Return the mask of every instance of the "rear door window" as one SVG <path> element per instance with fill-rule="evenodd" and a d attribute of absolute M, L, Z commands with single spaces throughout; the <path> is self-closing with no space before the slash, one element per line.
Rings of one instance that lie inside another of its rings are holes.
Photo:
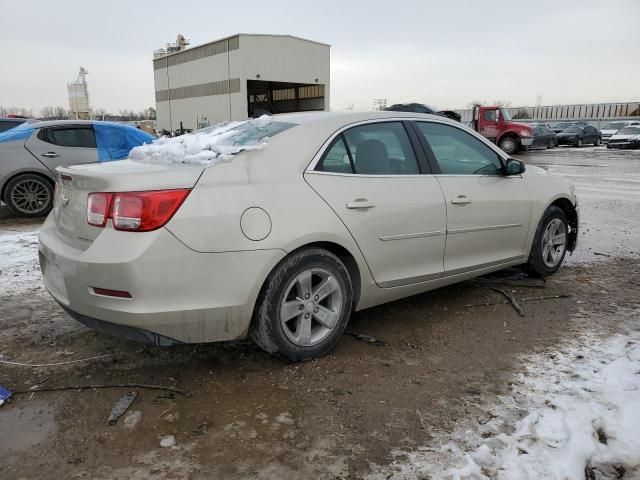
<path fill-rule="evenodd" d="M 381 122 L 367 124 L 351 128 L 343 134 L 346 141 L 356 174 L 381 175 L 404 175 L 420 173 L 417 160 L 407 133 L 401 122 Z"/>
<path fill-rule="evenodd" d="M 96 148 L 95 134 L 92 127 L 76 127 L 54 128 L 48 127 L 50 128 L 42 128 L 38 134 L 38 139 L 48 143 L 64 147 Z"/>

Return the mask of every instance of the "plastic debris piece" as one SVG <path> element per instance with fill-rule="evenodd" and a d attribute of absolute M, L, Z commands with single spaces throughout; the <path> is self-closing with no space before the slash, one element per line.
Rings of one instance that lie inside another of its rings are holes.
<path fill-rule="evenodd" d="M 500 293 L 507 298 L 513 307 L 518 313 L 521 317 L 525 317 L 525 313 L 515 296 L 510 292 L 504 289 L 493 287 L 491 289 L 496 292 Z"/>
<path fill-rule="evenodd" d="M 170 448 L 176 446 L 176 440 L 174 436 L 172 435 L 169 435 L 162 437 L 160 441 L 160 447 L 165 448 Z"/>
<path fill-rule="evenodd" d="M 386 342 L 376 339 L 374 337 L 364 334 L 362 334 L 354 332 L 344 332 L 348 335 L 354 336 L 357 339 L 366 343 L 367 343 L 380 347 L 384 347 L 387 345 Z"/>
<path fill-rule="evenodd" d="M 137 391 L 132 391 L 121 396 L 114 406 L 108 419 L 107 424 L 110 425 L 114 425 L 117 421 L 127 410 L 131 405 L 138 395 Z"/>
<path fill-rule="evenodd" d="M 4 402 L 5 400 L 12 396 L 12 392 L 0 386 L 0 407 Z"/>

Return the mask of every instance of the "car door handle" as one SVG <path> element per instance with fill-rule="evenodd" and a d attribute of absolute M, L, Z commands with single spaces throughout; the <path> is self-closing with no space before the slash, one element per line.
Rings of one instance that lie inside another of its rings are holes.
<path fill-rule="evenodd" d="M 371 202 L 365 199 L 357 199 L 354 201 L 346 203 L 346 208 L 351 209 L 368 209 L 373 208 L 375 207 L 374 203 Z"/>
<path fill-rule="evenodd" d="M 464 195 L 460 195 L 455 198 L 451 199 L 451 203 L 453 204 L 457 204 L 462 205 L 472 203 L 472 199 Z"/>
<path fill-rule="evenodd" d="M 60 155 L 54 152 L 49 152 L 42 154 L 43 157 L 50 158 L 56 158 Z"/>

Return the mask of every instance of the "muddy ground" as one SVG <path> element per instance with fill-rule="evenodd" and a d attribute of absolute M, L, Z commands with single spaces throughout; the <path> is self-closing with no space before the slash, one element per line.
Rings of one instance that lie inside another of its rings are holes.
<path fill-rule="evenodd" d="M 13 250 L 2 244 L 0 252 L 13 258 L 0 273 L 0 360 L 27 363 L 53 363 L 109 354 L 116 355 L 89 362 L 37 368 L 0 364 L 0 384 L 14 391 L 56 387 L 132 383 L 162 385 L 186 391 L 189 395 L 139 388 L 89 389 L 17 394 L 0 408 L 0 478 L 41 478 L 56 471 L 58 478 L 361 478 L 390 464 L 393 450 L 427 446 L 434 435 L 449 431 L 460 418 L 477 418 L 479 424 L 488 418 L 485 401 L 510 390 L 520 356 L 533 352 L 552 351 L 559 340 L 588 329 L 604 337 L 619 330 L 619 323 L 640 315 L 640 156 L 639 152 L 612 152 L 602 149 L 562 149 L 524 154 L 526 163 L 537 164 L 575 180 L 583 218 L 578 252 L 545 284 L 521 277 L 515 269 L 356 313 L 347 331 L 367 334 L 383 342 L 379 345 L 369 344 L 347 334 L 330 356 L 303 364 L 288 364 L 267 355 L 248 342 L 158 348 L 131 343 L 97 334 L 69 318 L 50 298 L 39 282 L 33 236 L 40 222 L 16 219 L 0 207 L 0 238 L 16 238 Z M 139 392 L 136 401 L 115 426 L 105 424 L 112 407 L 121 395 L 132 390 Z M 522 318 L 492 287 L 509 288 L 520 300 L 526 313 Z M 160 438 L 173 434 L 178 445 L 161 449 Z"/>

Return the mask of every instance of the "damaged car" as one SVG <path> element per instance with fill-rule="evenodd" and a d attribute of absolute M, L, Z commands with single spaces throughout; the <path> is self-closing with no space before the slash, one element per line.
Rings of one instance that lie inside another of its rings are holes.
<path fill-rule="evenodd" d="M 624 149 L 636 149 L 640 148 L 640 125 L 635 126 L 628 126 L 621 129 L 617 133 L 610 137 L 609 141 L 607 144 L 607 148 Z"/>
<path fill-rule="evenodd" d="M 39 255 L 45 286 L 54 299 L 75 319 L 101 332 L 158 345 L 222 341 L 250 338 L 265 350 L 298 362 L 324 355 L 339 341 L 353 312 L 521 264 L 536 275 L 551 275 L 561 267 L 566 254 L 576 248 L 579 218 L 575 189 L 562 178 L 508 156 L 490 141 L 459 123 L 440 116 L 388 111 L 363 113 L 320 112 L 288 114 L 225 124 L 133 149 L 128 160 L 58 167 L 55 205 L 39 233 Z"/>

